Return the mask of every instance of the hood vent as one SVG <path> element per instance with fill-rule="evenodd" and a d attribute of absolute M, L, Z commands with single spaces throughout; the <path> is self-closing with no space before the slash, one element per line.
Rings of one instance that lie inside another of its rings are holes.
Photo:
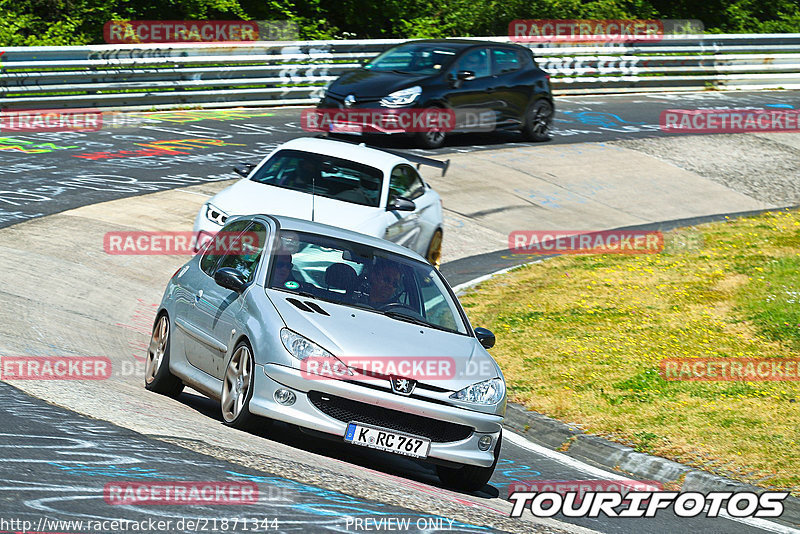
<path fill-rule="evenodd" d="M 329 317 L 329 313 L 328 313 L 322 308 L 317 304 L 315 302 L 307 301 L 305 303 L 308 307 L 312 309 L 318 313 Z"/>
<path fill-rule="evenodd" d="M 287 298 L 286 300 L 293 305 L 302 311 L 310 313 L 316 312 L 322 315 L 328 316 L 331 315 L 314 302 L 309 301 L 303 302 L 295 298 Z"/>
<path fill-rule="evenodd" d="M 286 300 L 292 304 L 299 309 L 306 312 L 313 313 L 313 310 L 310 308 L 305 304 L 299 300 L 294 298 L 287 298 Z"/>

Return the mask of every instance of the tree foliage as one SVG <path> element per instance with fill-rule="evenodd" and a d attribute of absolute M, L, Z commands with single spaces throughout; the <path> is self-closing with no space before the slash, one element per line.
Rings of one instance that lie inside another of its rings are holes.
<path fill-rule="evenodd" d="M 700 3 L 693 0 L 460 0 L 342 0 L 335 2 L 316 0 L 170 0 L 161 3 L 150 0 L 0 0 L 0 46 L 94 44 L 103 43 L 103 25 L 110 20 L 291 20 L 298 25 L 300 39 L 396 38 L 506 35 L 509 22 L 516 19 L 699 19 L 708 33 L 775 33 L 800 32 L 800 0 L 710 0 Z"/>

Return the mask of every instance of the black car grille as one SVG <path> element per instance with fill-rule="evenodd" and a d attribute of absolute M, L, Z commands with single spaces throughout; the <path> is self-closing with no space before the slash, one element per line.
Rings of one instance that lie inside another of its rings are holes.
<path fill-rule="evenodd" d="M 318 105 L 319 108 L 336 109 L 349 109 L 344 104 L 344 96 L 335 95 L 328 93 L 321 101 Z M 352 107 L 352 109 L 365 108 L 379 108 L 381 107 L 379 103 L 381 99 L 376 97 L 357 97 L 356 103 Z"/>
<path fill-rule="evenodd" d="M 472 434 L 472 429 L 467 426 L 411 414 L 338 397 L 311 391 L 308 396 L 313 405 L 325 414 L 343 422 L 349 422 L 353 421 L 428 438 L 433 442 L 450 442 L 463 440 Z"/>

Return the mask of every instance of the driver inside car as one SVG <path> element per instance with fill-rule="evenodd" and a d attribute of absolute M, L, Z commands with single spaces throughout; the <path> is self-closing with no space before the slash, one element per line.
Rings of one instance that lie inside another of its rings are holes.
<path fill-rule="evenodd" d="M 379 309 L 390 304 L 399 303 L 397 297 L 402 288 L 402 274 L 400 269 L 397 265 L 385 260 L 378 260 L 370 273 L 369 284 L 369 297 L 368 302 L 370 306 Z"/>
<path fill-rule="evenodd" d="M 292 271 L 294 266 L 292 260 L 292 256 L 288 254 L 282 254 L 275 257 L 274 262 L 271 287 L 286 287 L 292 289 L 303 289 L 304 285 L 295 278 Z"/>

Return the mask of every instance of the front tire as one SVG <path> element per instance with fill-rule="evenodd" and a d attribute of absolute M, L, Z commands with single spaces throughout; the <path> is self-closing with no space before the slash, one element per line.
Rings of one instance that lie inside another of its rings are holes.
<path fill-rule="evenodd" d="M 444 145 L 446 136 L 445 132 L 436 130 L 419 132 L 414 135 L 417 144 L 422 148 L 431 149 L 439 148 Z"/>
<path fill-rule="evenodd" d="M 524 136 L 529 140 L 537 142 L 543 142 L 551 139 L 550 133 L 550 129 L 554 114 L 554 109 L 552 104 L 545 98 L 541 98 L 533 103 L 526 112 L 521 130 Z"/>
<path fill-rule="evenodd" d="M 228 363 L 223 381 L 223 386 L 221 398 L 221 408 L 224 424 L 239 429 L 250 429 L 256 418 L 249 410 L 249 403 L 253 394 L 255 364 L 251 347 L 248 342 L 243 340 L 238 343 L 234 349 L 232 357 Z"/>
<path fill-rule="evenodd" d="M 162 313 L 155 321 L 150 343 L 148 349 L 145 370 L 145 389 L 172 397 L 177 397 L 183 389 L 184 385 L 181 380 L 172 374 L 169 369 L 170 331 L 169 319 L 166 313 Z"/>
<path fill-rule="evenodd" d="M 485 486 L 491 478 L 495 470 L 499 457 L 502 440 L 502 433 L 498 438 L 494 452 L 494 461 L 490 467 L 482 467 L 469 465 L 465 465 L 458 468 L 454 468 L 437 465 L 436 470 L 442 484 L 452 489 L 469 492 L 477 491 Z"/>

